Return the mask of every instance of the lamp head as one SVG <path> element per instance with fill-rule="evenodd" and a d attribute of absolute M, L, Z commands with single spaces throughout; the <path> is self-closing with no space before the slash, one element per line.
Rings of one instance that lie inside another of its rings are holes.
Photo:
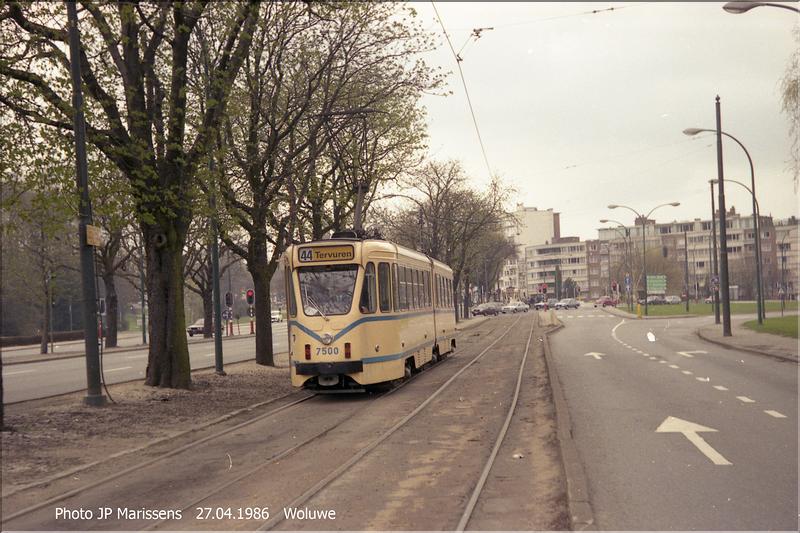
<path fill-rule="evenodd" d="M 739 14 L 744 13 L 755 7 L 757 7 L 762 4 L 759 2 L 752 2 L 734 1 L 726 3 L 723 7 L 724 11 L 734 14 Z"/>
<path fill-rule="evenodd" d="M 672 202 L 668 205 L 675 207 L 679 206 L 680 204 L 680 202 Z"/>
<path fill-rule="evenodd" d="M 699 128 L 688 128 L 683 130 L 683 133 L 688 136 L 693 136 L 706 130 Z"/>
<path fill-rule="evenodd" d="M 603 223 L 603 224 L 608 222 L 608 220 L 606 219 L 602 219 L 598 221 L 601 223 Z"/>
<path fill-rule="evenodd" d="M 617 205 L 615 204 L 611 204 L 607 206 L 610 209 L 614 209 L 620 206 Z"/>

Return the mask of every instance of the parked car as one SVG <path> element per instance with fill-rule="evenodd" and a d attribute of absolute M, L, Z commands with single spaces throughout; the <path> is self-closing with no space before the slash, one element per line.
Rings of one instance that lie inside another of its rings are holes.
<path fill-rule="evenodd" d="M 555 309 L 568 309 L 572 308 L 577 309 L 580 307 L 580 303 L 576 299 L 572 298 L 565 298 L 555 304 Z"/>
<path fill-rule="evenodd" d="M 504 305 L 501 310 L 503 313 L 507 313 L 528 312 L 529 306 L 523 302 L 519 301 L 511 301 Z"/>
<path fill-rule="evenodd" d="M 483 303 L 476 306 L 471 310 L 473 316 L 496 316 L 500 311 L 500 306 L 494 302 L 486 302 L 488 303 Z"/>
<path fill-rule="evenodd" d="M 539 302 L 534 306 L 536 310 L 542 310 L 546 307 L 545 306 L 549 309 L 551 309 L 555 308 L 555 307 L 558 302 L 558 300 L 554 298 L 551 298 L 544 301 Z"/>
<path fill-rule="evenodd" d="M 713 296 L 709 296 L 705 298 L 704 301 L 707 304 L 713 304 L 714 300 Z"/>
<path fill-rule="evenodd" d="M 665 296 L 665 303 L 668 304 L 680 304 L 682 301 L 681 297 L 675 295 Z"/>
<path fill-rule="evenodd" d="M 603 307 L 610 306 L 615 307 L 618 305 L 618 301 L 614 298 L 609 296 L 602 296 L 595 302 L 594 307 L 598 307 L 599 306 Z"/>
<path fill-rule="evenodd" d="M 283 319 L 281 312 L 276 310 L 272 310 L 271 313 L 271 322 L 281 322 Z"/>
<path fill-rule="evenodd" d="M 666 299 L 662 296 L 658 295 L 652 295 L 647 297 L 647 304 L 650 305 L 661 305 L 666 303 Z"/>
<path fill-rule="evenodd" d="M 204 319 L 199 319 L 194 323 L 187 327 L 187 332 L 190 337 L 194 336 L 196 334 L 202 335 L 204 332 Z"/>

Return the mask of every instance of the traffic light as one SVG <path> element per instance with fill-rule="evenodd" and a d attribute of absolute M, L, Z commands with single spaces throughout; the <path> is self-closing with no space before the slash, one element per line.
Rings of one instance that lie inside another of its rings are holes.
<path fill-rule="evenodd" d="M 230 292 L 226 292 L 225 297 L 225 303 L 226 307 L 231 308 L 233 305 L 233 300 L 232 293 Z"/>
<path fill-rule="evenodd" d="M 246 292 L 246 300 L 248 305 L 252 306 L 254 303 L 254 290 L 249 288 Z"/>

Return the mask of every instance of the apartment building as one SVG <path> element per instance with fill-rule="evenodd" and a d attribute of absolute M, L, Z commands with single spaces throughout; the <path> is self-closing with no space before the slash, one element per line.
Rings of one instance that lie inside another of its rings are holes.
<path fill-rule="evenodd" d="M 525 247 L 525 283 L 527 294 L 532 295 L 540 292 L 541 288 L 546 284 L 548 297 L 556 297 L 558 289 L 557 282 L 561 287 L 561 296 L 565 298 L 565 293 L 569 292 L 569 296 L 581 297 L 587 295 L 589 288 L 587 243 L 582 241 L 577 237 L 554 238 L 553 240 L 544 244 Z M 569 291 L 565 290 L 565 284 Z"/>
<path fill-rule="evenodd" d="M 650 255 L 653 249 L 660 250 L 662 257 L 671 261 L 680 268 L 680 275 L 685 275 L 685 266 L 688 271 L 690 296 L 708 295 L 713 269 L 712 220 L 695 219 L 690 221 L 659 223 L 648 219 L 644 225 L 638 219 L 635 226 L 598 228 L 599 241 L 608 243 L 610 247 L 610 264 L 620 265 L 626 259 L 621 254 L 627 251 L 627 259 L 633 270 L 639 270 L 641 266 L 642 248 L 642 232 L 644 227 L 644 243 Z M 726 215 L 728 267 L 732 299 L 754 299 L 756 294 L 756 275 L 754 219 L 752 215 L 741 215 L 731 206 Z M 771 217 L 760 216 L 763 288 L 765 298 L 777 298 L 779 275 L 776 240 L 776 230 Z M 677 292 L 683 290 L 683 282 L 677 279 L 671 287 L 680 286 Z M 719 249 L 719 231 L 717 231 L 717 248 Z M 657 274 L 650 267 L 647 274 Z"/>
<path fill-rule="evenodd" d="M 555 238 L 560 237 L 560 215 L 551 208 L 544 210 L 517 204 L 515 211 L 511 213 L 506 222 L 504 229 L 505 235 L 517 246 L 517 257 L 507 260 L 499 277 L 498 287 L 501 291 L 502 297 L 507 300 L 527 298 L 530 294 L 527 288 L 527 282 L 525 262 L 525 251 L 528 247 L 550 242 Z"/>
<path fill-rule="evenodd" d="M 786 298 L 796 300 L 798 296 L 798 285 L 800 285 L 800 256 L 799 252 L 800 246 L 797 216 L 784 220 L 776 221 L 775 226 L 776 255 L 778 270 L 778 288 L 783 287 Z"/>

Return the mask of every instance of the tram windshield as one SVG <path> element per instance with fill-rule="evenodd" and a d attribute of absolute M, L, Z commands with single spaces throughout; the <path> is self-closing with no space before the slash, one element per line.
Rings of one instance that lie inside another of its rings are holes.
<path fill-rule="evenodd" d="M 346 265 L 333 265 L 300 267 L 298 271 L 299 285 L 304 313 L 308 316 L 314 316 L 341 315 L 349 312 L 353 298 L 355 283 L 358 271 L 358 265 L 350 264 Z"/>

